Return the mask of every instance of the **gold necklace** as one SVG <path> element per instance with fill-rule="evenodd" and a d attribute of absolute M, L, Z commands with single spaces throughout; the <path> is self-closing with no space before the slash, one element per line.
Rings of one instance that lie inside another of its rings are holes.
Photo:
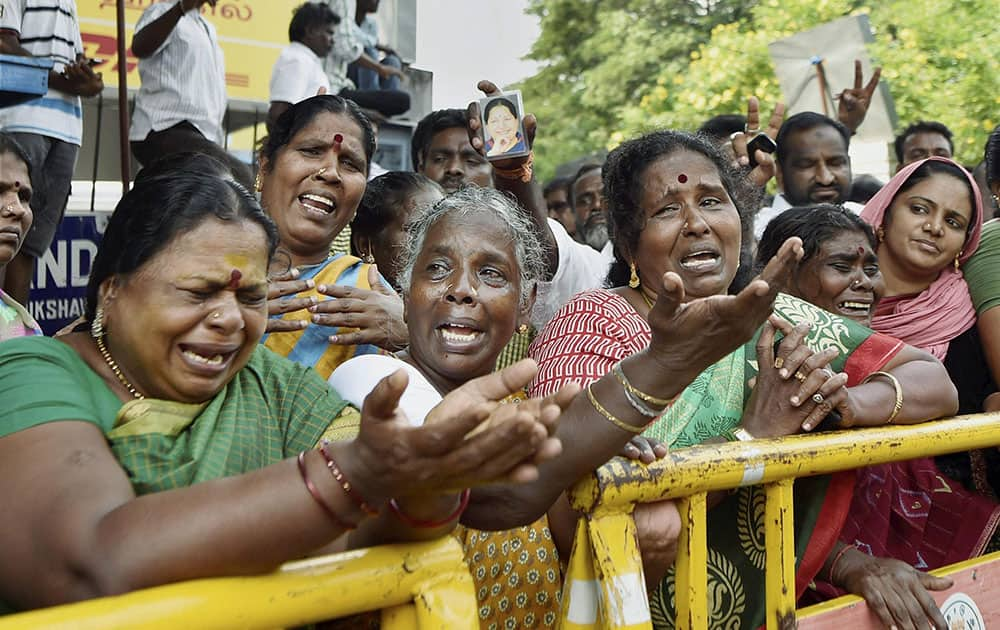
<path fill-rule="evenodd" d="M 102 334 L 95 338 L 98 349 L 106 363 L 122 385 L 135 399 L 141 400 L 145 398 L 128 380 L 124 375 L 116 362 L 112 357 L 104 342 L 104 335 Z"/>
<path fill-rule="evenodd" d="M 641 288 L 635 289 L 637 290 L 651 311 L 654 305 L 654 301 L 649 298 Z"/>

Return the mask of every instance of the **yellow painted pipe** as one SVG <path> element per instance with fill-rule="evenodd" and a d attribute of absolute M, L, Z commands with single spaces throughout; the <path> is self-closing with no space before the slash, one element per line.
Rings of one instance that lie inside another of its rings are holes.
<path fill-rule="evenodd" d="M 306 624 L 404 604 L 416 600 L 444 603 L 445 617 L 434 619 L 430 627 L 475 630 L 478 626 L 475 594 L 459 543 L 450 536 L 432 542 L 376 547 L 287 564 L 274 573 L 261 576 L 204 579 L 147 589 L 120 596 L 108 597 L 0 618 L 0 630 L 48 628 L 82 630 L 195 628 L 206 630 L 227 628 L 268 629 Z M 447 586 L 444 591 L 434 591 L 434 586 Z"/>

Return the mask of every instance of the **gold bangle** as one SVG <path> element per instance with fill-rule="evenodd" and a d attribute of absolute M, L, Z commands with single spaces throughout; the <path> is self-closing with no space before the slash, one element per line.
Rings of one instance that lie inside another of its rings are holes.
<path fill-rule="evenodd" d="M 627 391 L 635 396 L 652 405 L 660 407 L 666 407 L 672 404 L 676 400 L 676 396 L 669 399 L 660 399 L 639 390 L 630 383 L 624 373 L 620 362 L 614 364 L 612 371 L 619 382 Z"/>
<path fill-rule="evenodd" d="M 862 382 L 862 384 L 867 383 L 877 376 L 885 376 L 891 383 L 895 392 L 895 397 L 894 408 L 885 424 L 891 424 L 900 412 L 903 405 L 903 395 L 901 385 L 896 377 L 888 372 L 880 371 L 876 371 L 867 376 Z"/>
<path fill-rule="evenodd" d="M 586 389 L 588 398 L 592 406 L 611 423 L 617 427 L 630 433 L 638 435 L 642 433 L 645 429 L 645 425 L 637 427 L 626 423 L 614 416 L 604 407 L 599 402 L 592 391 L 592 387 L 589 383 Z"/>

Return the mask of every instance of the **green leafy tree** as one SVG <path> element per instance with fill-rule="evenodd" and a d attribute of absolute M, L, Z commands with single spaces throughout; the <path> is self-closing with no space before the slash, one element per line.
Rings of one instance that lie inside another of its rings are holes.
<path fill-rule="evenodd" d="M 782 97 L 767 48 L 768 43 L 846 15 L 868 13 L 876 39 L 868 48 L 889 87 L 901 126 L 922 118 L 942 121 L 955 132 L 957 157 L 968 164 L 979 162 L 987 135 L 1000 119 L 1000 63 L 994 45 L 996 0 L 885 0 L 880 2 L 852 0 L 770 0 L 723 3 L 660 1 L 581 2 L 570 0 L 535 0 L 529 9 L 542 17 L 542 35 L 530 54 L 548 65 L 522 85 L 530 109 L 539 114 L 540 132 L 537 147 L 541 175 L 549 175 L 557 164 L 585 153 L 614 146 L 623 139 L 653 128 L 666 127 L 694 129 L 713 114 L 743 112 L 748 95 L 756 95 L 770 103 Z"/>

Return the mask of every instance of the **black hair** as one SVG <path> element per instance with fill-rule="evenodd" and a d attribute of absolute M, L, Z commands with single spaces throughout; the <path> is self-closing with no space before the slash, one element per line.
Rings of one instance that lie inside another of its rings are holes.
<path fill-rule="evenodd" d="M 307 2 L 295 8 L 289 26 L 288 37 L 291 42 L 302 42 L 310 29 L 318 26 L 337 25 L 342 19 L 326 4 L 315 2 Z"/>
<path fill-rule="evenodd" d="M 779 165 L 785 164 L 788 154 L 788 139 L 792 134 L 825 125 L 835 129 L 843 139 L 845 152 L 850 148 L 850 132 L 842 123 L 821 114 L 813 112 L 801 112 L 790 117 L 781 125 L 776 138 L 777 147 L 775 156 Z"/>
<path fill-rule="evenodd" d="M 325 94 L 311 97 L 293 104 L 278 117 L 271 128 L 269 135 L 262 140 L 260 155 L 273 168 L 277 153 L 286 146 L 296 134 L 313 122 L 318 115 L 324 113 L 343 114 L 349 117 L 361 128 L 366 161 L 365 170 L 367 175 L 376 146 L 375 134 L 371 123 L 366 115 L 354 101 L 335 95 Z"/>
<path fill-rule="evenodd" d="M 721 114 L 713 117 L 705 121 L 698 130 L 698 133 L 708 136 L 718 141 L 728 140 L 731 135 L 736 132 L 743 132 L 746 126 L 746 116 L 739 114 Z"/>
<path fill-rule="evenodd" d="M 573 179 L 569 177 L 556 177 L 547 183 L 543 189 L 543 196 L 546 196 L 558 190 L 563 190 L 567 191 L 567 196 Z"/>
<path fill-rule="evenodd" d="M 23 147 L 13 136 L 8 133 L 0 131 L 0 154 L 12 154 L 24 163 L 26 170 L 30 179 L 32 175 L 31 170 L 31 164 L 27 152 Z"/>
<path fill-rule="evenodd" d="M 1000 124 L 991 132 L 986 144 L 984 154 L 984 160 L 986 167 L 986 180 L 988 184 L 992 184 L 1000 182 Z"/>
<path fill-rule="evenodd" d="M 503 106 L 506 107 L 514 118 L 519 118 L 518 110 L 514 103 L 510 100 L 504 97 L 498 97 L 491 100 L 486 106 L 483 113 L 483 119 L 487 121 L 492 110 L 499 106 Z"/>
<path fill-rule="evenodd" d="M 420 171 L 434 136 L 441 131 L 458 127 L 466 129 L 468 125 L 466 111 L 459 109 L 444 109 L 434 111 L 422 118 L 415 129 L 411 141 L 411 157 L 414 170 Z"/>
<path fill-rule="evenodd" d="M 277 228 L 264 212 L 253 194 L 231 177 L 204 172 L 198 163 L 169 169 L 150 167 L 144 177 L 137 178 L 133 187 L 119 202 L 106 228 L 92 266 L 87 287 L 86 317 L 92 321 L 98 304 L 100 286 L 108 278 L 119 275 L 127 276 L 135 272 L 165 249 L 180 234 L 191 231 L 209 218 L 229 222 L 250 221 L 260 226 L 266 233 L 269 263 L 279 242 Z"/>
<path fill-rule="evenodd" d="M 977 207 L 977 200 L 981 201 L 978 192 L 969 181 L 969 175 L 965 169 L 954 162 L 930 159 L 925 161 L 911 173 L 909 177 L 899 187 L 892 201 L 886 209 L 883 219 L 883 227 L 888 230 L 891 220 L 891 210 L 892 202 L 902 194 L 911 189 L 918 183 L 938 174 L 948 175 L 962 182 L 968 191 L 970 207 L 972 212 L 966 232 L 967 236 L 972 230 L 976 222 L 975 212 Z M 980 216 L 979 221 L 984 220 Z"/>
<path fill-rule="evenodd" d="M 229 166 L 220 160 L 206 153 L 191 151 L 187 152 L 171 153 L 157 159 L 143 168 L 136 174 L 134 182 L 139 183 L 149 178 L 161 176 L 178 171 L 188 171 L 212 175 L 238 181 Z M 243 182 L 238 182 L 244 186 Z"/>
<path fill-rule="evenodd" d="M 943 124 L 935 121 L 918 121 L 905 128 L 894 140 L 894 148 L 897 164 L 902 164 L 903 160 L 904 142 L 911 136 L 920 133 L 935 133 L 944 137 L 948 141 L 950 152 L 954 153 L 953 135 L 950 129 Z"/>
<path fill-rule="evenodd" d="M 436 190 L 444 194 L 443 189 L 435 182 L 422 174 L 404 171 L 390 171 L 369 181 L 355 216 L 351 223 L 352 234 L 374 237 L 390 223 L 398 214 L 404 202 L 412 195 L 423 189 Z"/>
<path fill-rule="evenodd" d="M 855 232 L 863 234 L 874 251 L 877 247 L 877 240 L 872 227 L 853 212 L 839 205 L 823 203 L 789 208 L 769 222 L 757 246 L 757 252 L 753 267 L 758 274 L 776 254 L 785 241 L 792 237 L 798 237 L 802 240 L 804 253 L 800 266 L 817 254 L 823 243 L 844 232 Z"/>
<path fill-rule="evenodd" d="M 574 174 L 570 179 L 567 191 L 568 200 L 575 213 L 576 200 L 573 190 L 577 182 L 585 175 L 594 170 L 602 171 L 602 164 L 594 162 L 589 162 L 582 165 Z"/>
<path fill-rule="evenodd" d="M 624 143 L 610 153 L 603 168 L 604 198 L 607 206 L 609 235 L 614 245 L 614 260 L 609 271 L 606 284 L 610 287 L 624 286 L 631 275 L 625 253 L 636 251 L 640 234 L 646 223 L 645 214 L 639 206 L 639 198 L 642 193 L 642 180 L 649 165 L 661 158 L 679 151 L 690 151 L 701 154 L 713 163 L 717 169 L 722 183 L 736 207 L 743 225 L 743 247 L 749 247 L 748 233 L 752 212 L 759 207 L 762 191 L 753 186 L 743 174 L 732 167 L 729 161 L 709 137 L 671 130 L 665 130 L 650 133 Z"/>
<path fill-rule="evenodd" d="M 851 183 L 850 189 L 846 200 L 864 205 L 884 186 L 883 182 L 872 175 L 868 174 L 864 174 L 854 178 Z"/>

